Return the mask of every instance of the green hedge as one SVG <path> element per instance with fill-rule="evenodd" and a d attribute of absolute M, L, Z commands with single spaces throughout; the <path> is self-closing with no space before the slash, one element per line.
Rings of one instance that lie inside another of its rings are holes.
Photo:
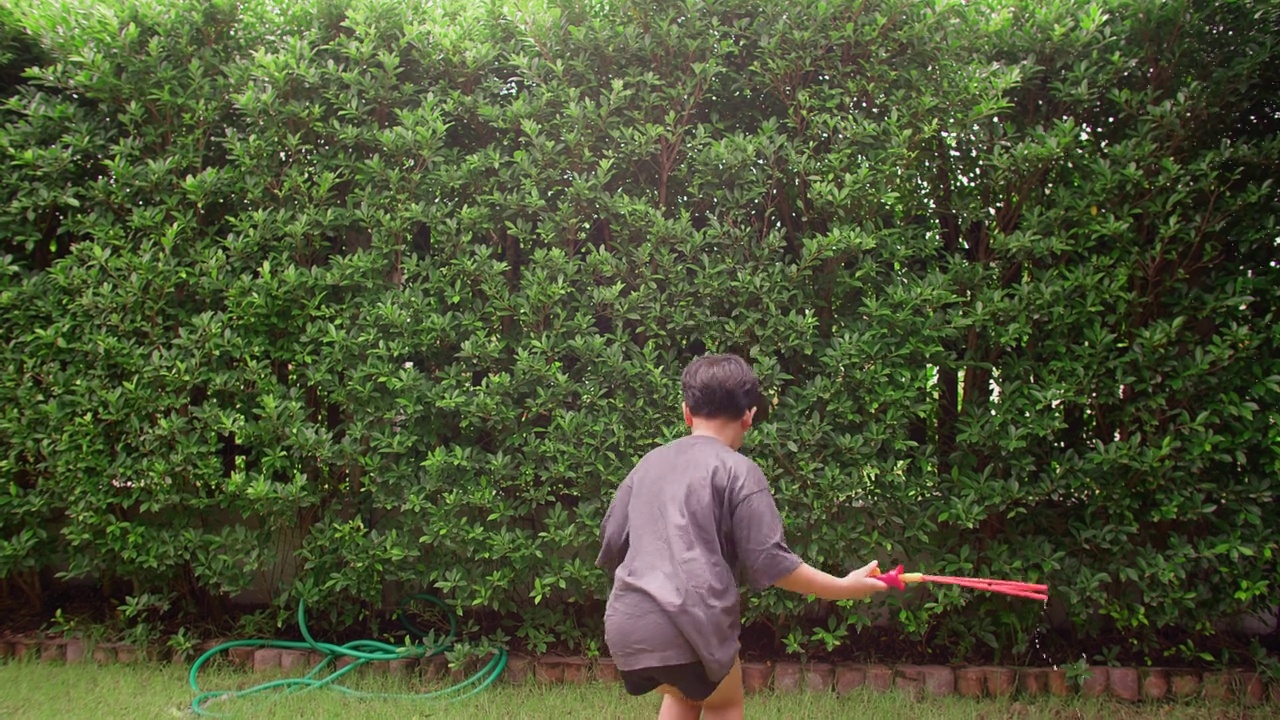
<path fill-rule="evenodd" d="M 0 201 L 0 578 L 36 598 L 51 575 L 92 579 L 134 609 L 153 599 L 187 615 L 226 610 L 226 599 L 264 581 L 281 611 L 304 599 L 330 631 L 364 623 L 398 593 L 424 588 L 451 598 L 484 634 L 538 649 L 598 650 L 606 579 L 591 566 L 611 491 L 642 452 L 679 434 L 678 370 L 703 350 L 740 352 L 757 364 L 771 404 L 746 448 L 771 477 L 796 551 L 832 572 L 872 558 L 935 572 L 1050 581 L 1051 607 L 938 588 L 883 599 L 891 632 L 956 659 L 1025 653 L 1050 622 L 1054 647 L 1185 660 L 1217 647 L 1220 620 L 1273 611 L 1277 590 L 1280 361 L 1277 175 L 1280 171 L 1280 12 L 1274 2 L 949 0 L 428 3 L 353 0 L 106 2 L 27 4 L 4 10 Z M 752 637 L 805 653 L 866 651 L 876 605 L 811 603 L 770 590 L 747 604 Z"/>

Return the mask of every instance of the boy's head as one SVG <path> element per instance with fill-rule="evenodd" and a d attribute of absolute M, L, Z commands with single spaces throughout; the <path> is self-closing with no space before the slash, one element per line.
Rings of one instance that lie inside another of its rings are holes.
<path fill-rule="evenodd" d="M 696 422 L 718 426 L 732 436 L 724 440 L 736 448 L 741 445 L 742 437 L 750 426 L 760 400 L 759 381 L 751 367 L 746 361 L 735 355 L 705 355 L 696 359 L 687 366 L 682 375 L 682 390 L 686 423 L 692 427 Z"/>

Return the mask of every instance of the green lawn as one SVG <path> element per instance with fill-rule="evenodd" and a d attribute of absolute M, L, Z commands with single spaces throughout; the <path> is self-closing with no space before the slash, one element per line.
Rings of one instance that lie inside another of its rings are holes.
<path fill-rule="evenodd" d="M 191 717 L 185 667 L 150 665 L 126 666 L 65 665 L 13 662 L 0 664 L 0 719 L 103 720 L 114 718 L 170 718 Z M 618 686 L 593 685 L 584 687 L 520 688 L 497 686 L 458 703 L 444 705 L 408 700 L 357 700 L 329 691 L 272 700 L 246 699 L 215 705 L 214 709 L 241 718 L 383 718 L 401 720 L 416 718 L 637 718 L 657 717 L 655 698 L 627 698 Z M 748 698 L 748 718 L 912 718 L 994 720 L 998 718 L 1109 719 L 1275 718 L 1276 708 L 1249 709 L 1198 704 L 1148 706 L 1079 701 L 1068 703 L 1046 699 L 1040 702 L 947 700 L 914 702 L 894 695 L 878 695 L 867 692 L 840 699 L 827 695 L 760 696 Z M 261 680 L 244 673 L 213 671 L 201 685 L 209 690 L 242 688 Z M 365 678 L 352 683 L 360 689 L 406 690 L 387 678 Z"/>

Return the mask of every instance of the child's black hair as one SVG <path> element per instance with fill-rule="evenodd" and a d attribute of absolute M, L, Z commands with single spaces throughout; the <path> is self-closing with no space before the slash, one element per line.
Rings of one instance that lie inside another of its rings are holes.
<path fill-rule="evenodd" d="M 698 418 L 738 420 L 750 410 L 758 406 L 760 401 L 759 381 L 750 365 L 739 356 L 728 354 L 718 355 L 705 355 L 694 360 L 685 369 L 682 375 L 682 392 L 684 401 L 691 415 Z"/>

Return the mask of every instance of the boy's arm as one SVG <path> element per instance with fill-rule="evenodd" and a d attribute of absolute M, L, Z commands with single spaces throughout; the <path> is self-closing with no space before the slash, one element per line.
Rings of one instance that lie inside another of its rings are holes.
<path fill-rule="evenodd" d="M 758 589 L 773 586 L 804 595 L 812 595 L 827 600 L 860 599 L 886 589 L 888 585 L 868 577 L 878 564 L 874 562 L 843 577 L 832 576 L 807 564 L 787 547 L 781 517 L 762 473 L 754 467 L 746 479 L 745 492 L 734 511 L 733 526 L 734 538 L 748 583 Z"/>
<path fill-rule="evenodd" d="M 601 549 L 596 562 L 596 566 L 605 570 L 611 578 L 627 554 L 629 547 L 629 535 L 628 508 L 631 492 L 631 484 L 629 479 L 622 483 L 610 505 L 602 522 L 601 531 Z"/>
<path fill-rule="evenodd" d="M 869 576 L 876 567 L 878 562 L 874 561 L 844 577 L 836 577 L 803 563 L 792 572 L 774 583 L 776 587 L 803 595 L 811 595 L 826 600 L 862 599 L 887 588 L 886 584 Z"/>

